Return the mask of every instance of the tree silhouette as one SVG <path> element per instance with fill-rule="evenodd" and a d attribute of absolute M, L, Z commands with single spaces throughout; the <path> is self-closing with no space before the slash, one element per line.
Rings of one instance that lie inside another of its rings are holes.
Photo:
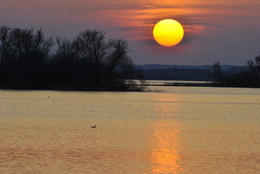
<path fill-rule="evenodd" d="M 73 85 L 74 87 L 78 80 L 78 77 L 80 77 L 80 74 L 76 74 L 80 69 L 79 70 L 80 65 L 80 61 L 79 61 L 76 49 L 75 44 L 69 40 L 65 38 L 63 39 L 57 38 L 56 42 L 57 42 L 58 47 L 51 61 L 51 71 L 54 78 L 52 83 L 54 83 L 57 85 L 59 84 L 61 86 L 75 84 Z"/>
<path fill-rule="evenodd" d="M 254 60 L 249 60 L 247 63 L 248 66 L 251 71 L 257 76 L 259 76 L 260 74 L 260 55 L 258 56 L 256 56 Z"/>
<path fill-rule="evenodd" d="M 34 32 L 34 29 L 23 29 L 15 28 L 1 27 L 0 31 L 1 39 L 0 37 L 1 45 L 0 43 L 1 57 L 1 68 L 5 73 L 1 72 L 1 76 L 11 84 L 14 86 L 19 86 L 37 88 L 44 85 L 44 73 L 47 59 L 50 49 L 53 45 L 52 38 L 45 38 L 44 34 L 41 29 Z"/>
<path fill-rule="evenodd" d="M 211 68 L 213 78 L 215 82 L 221 82 L 221 67 L 219 62 L 215 62 Z"/>
<path fill-rule="evenodd" d="M 4 26 L 0 28 L 0 59 L 1 65 L 2 65 L 11 61 L 10 59 L 13 58 L 16 51 L 13 44 L 13 39 L 12 32 L 11 28 L 9 28 Z"/>
<path fill-rule="evenodd" d="M 138 78 L 140 73 L 136 71 L 130 58 L 128 55 L 129 49 L 126 41 L 122 40 L 118 40 L 106 39 L 105 33 L 101 31 L 91 30 L 87 30 L 79 34 L 76 38 L 72 40 L 57 38 L 56 43 L 57 47 L 56 51 L 51 54 L 49 53 L 55 44 L 51 37 L 46 37 L 42 30 L 26 29 L 2 27 L 0 29 L 0 88 L 7 88 L 30 89 L 55 89 L 78 90 L 141 90 L 142 86 L 138 86 L 133 79 Z"/>
<path fill-rule="evenodd" d="M 80 33 L 77 38 L 73 42 L 76 48 L 76 51 L 79 57 L 82 61 L 85 66 L 86 70 L 86 76 L 90 84 L 96 86 L 103 86 L 107 88 L 123 88 L 127 83 L 129 88 L 130 87 L 136 86 L 135 82 L 131 79 L 137 78 L 136 71 L 133 66 L 132 62 L 128 55 L 129 51 L 128 45 L 126 41 L 120 39 L 118 40 L 105 39 L 105 33 L 101 31 L 87 30 L 87 31 Z"/>

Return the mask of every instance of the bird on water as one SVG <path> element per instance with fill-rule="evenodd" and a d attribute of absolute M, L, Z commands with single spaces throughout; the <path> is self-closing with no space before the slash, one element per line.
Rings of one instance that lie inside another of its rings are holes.
<path fill-rule="evenodd" d="M 91 126 L 91 128 L 96 128 L 97 126 L 98 125 L 95 125 Z"/>

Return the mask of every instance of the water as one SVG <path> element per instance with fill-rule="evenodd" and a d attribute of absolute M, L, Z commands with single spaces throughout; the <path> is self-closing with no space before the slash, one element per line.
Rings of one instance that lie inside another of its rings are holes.
<path fill-rule="evenodd" d="M 159 173 L 192 174 L 202 173 L 209 174 L 230 173 L 251 174 L 260 173 L 260 89 L 184 87 L 156 87 L 160 92 L 68 92 L 42 91 L 0 91 L 0 173 L 7 174 L 47 174 L 56 173 L 65 174 L 102 173 L 140 173 L 155 174 Z M 90 127 L 97 124 L 96 128 Z"/>

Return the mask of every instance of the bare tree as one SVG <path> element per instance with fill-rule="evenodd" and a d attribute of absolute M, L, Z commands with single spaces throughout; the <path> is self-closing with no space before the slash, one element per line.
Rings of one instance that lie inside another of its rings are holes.
<path fill-rule="evenodd" d="M 78 55 L 74 42 L 71 41 L 65 38 L 61 39 L 62 38 L 57 38 L 56 42 L 58 46 L 58 47 L 55 53 L 51 62 L 55 68 L 56 69 L 53 69 L 54 74 L 59 81 L 64 84 L 72 83 L 72 81 L 76 81 L 75 73 L 78 71 L 79 71 L 79 67 L 80 63 L 78 57 Z M 56 79 L 55 83 L 59 82 Z"/>
<path fill-rule="evenodd" d="M 78 53 L 80 58 L 86 60 L 97 72 L 101 61 L 102 63 L 107 53 L 107 50 L 110 46 L 110 42 L 107 42 L 105 38 L 105 33 L 101 31 L 89 30 L 86 31 L 79 34 L 75 41 L 76 47 Z"/>
<path fill-rule="evenodd" d="M 0 30 L 0 39 L 1 65 L 5 62 L 20 61 L 24 61 L 27 59 L 31 60 L 29 61 L 41 60 L 49 53 L 50 49 L 53 45 L 54 44 L 52 38 L 45 38 L 44 32 L 40 29 L 39 29 L 35 32 L 34 33 L 34 29 L 27 29 L 13 28 L 13 29 L 6 27 L 1 27 Z"/>
<path fill-rule="evenodd" d="M 11 33 L 13 40 L 13 47 L 14 47 L 16 51 L 15 53 L 19 61 L 23 61 L 27 62 L 28 61 L 32 62 L 43 61 L 44 57 L 46 57 L 49 53 L 50 49 L 53 45 L 54 43 L 52 38 L 45 38 L 45 36 L 42 30 L 38 29 L 35 33 L 33 28 L 29 29 L 24 29 L 14 28 L 11 32 Z"/>
<path fill-rule="evenodd" d="M 132 62 L 129 56 L 128 55 L 129 50 L 127 42 L 123 40 L 119 39 L 120 40 L 115 40 L 111 41 L 111 46 L 109 50 L 109 54 L 107 57 L 106 64 L 107 62 L 107 70 L 110 72 L 107 74 L 112 74 L 116 72 L 116 71 L 120 71 L 127 70 L 122 67 L 125 67 L 129 65 L 132 66 Z M 130 74 L 125 72 L 124 75 Z"/>
<path fill-rule="evenodd" d="M 56 54 L 62 56 L 60 57 L 65 57 L 67 58 L 76 56 L 77 53 L 76 48 L 74 43 L 69 40 L 65 38 L 63 39 L 57 38 L 58 50 L 57 48 Z"/>
<path fill-rule="evenodd" d="M 258 77 L 260 76 L 260 55 L 258 56 L 257 56 L 252 60 L 247 61 L 247 64 L 250 70 Z"/>
<path fill-rule="evenodd" d="M 15 49 L 13 46 L 13 38 L 11 33 L 12 31 L 12 29 L 8 27 L 4 26 L 0 28 L 0 64 L 3 64 L 9 62 L 10 60 L 14 55 L 16 50 Z"/>
<path fill-rule="evenodd" d="M 256 68 L 259 73 L 260 71 L 260 55 L 258 56 L 256 56 L 255 59 Z"/>
<path fill-rule="evenodd" d="M 212 73 L 214 81 L 217 82 L 221 82 L 221 69 L 220 62 L 215 62 L 211 68 Z"/>

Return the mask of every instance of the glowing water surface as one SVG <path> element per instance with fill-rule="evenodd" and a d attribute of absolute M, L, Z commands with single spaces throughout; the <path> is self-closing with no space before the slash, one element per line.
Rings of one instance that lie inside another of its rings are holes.
<path fill-rule="evenodd" d="M 42 174 L 53 173 L 71 173 L 75 174 L 90 173 L 175 173 L 206 173 L 260 173 L 260 89 L 220 88 L 164 87 L 155 87 L 165 92 L 66 92 L 44 91 L 0 91 L 0 173 L 8 174 L 15 173 L 38 173 Z M 90 127 L 97 124 L 96 128 Z"/>

